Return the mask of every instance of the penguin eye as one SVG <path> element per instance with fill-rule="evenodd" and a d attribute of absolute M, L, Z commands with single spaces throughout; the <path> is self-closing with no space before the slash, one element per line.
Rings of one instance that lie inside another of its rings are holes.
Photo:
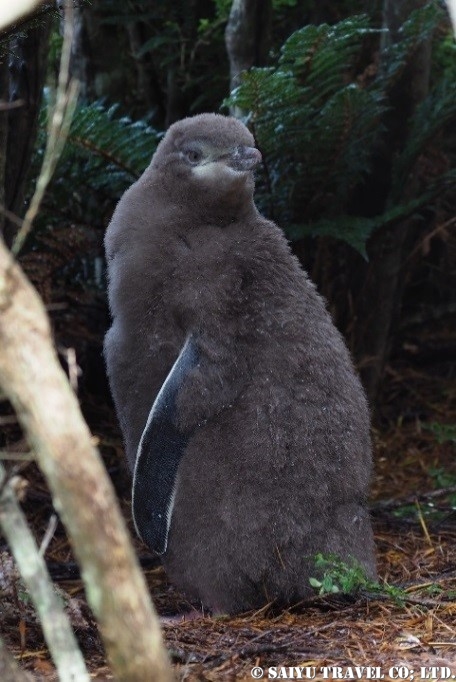
<path fill-rule="evenodd" d="M 188 149 L 183 152 L 183 154 L 186 160 L 192 165 L 196 165 L 202 160 L 203 156 L 202 152 L 200 150 L 194 149 Z"/>

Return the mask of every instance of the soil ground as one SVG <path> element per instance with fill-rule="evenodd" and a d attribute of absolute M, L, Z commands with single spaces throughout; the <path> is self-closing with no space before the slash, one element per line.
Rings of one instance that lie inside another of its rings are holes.
<path fill-rule="evenodd" d="M 286 670 L 277 669 L 277 676 L 290 675 L 289 666 L 304 666 L 303 674 L 318 680 L 383 675 L 385 680 L 456 677 L 456 467 L 454 429 L 456 422 L 456 336 L 449 321 L 409 334 L 389 364 L 374 429 L 376 472 L 372 489 L 372 512 L 377 545 L 380 582 L 401 588 L 401 592 L 362 590 L 357 597 L 322 596 L 278 614 L 268 609 L 234 618 L 203 617 L 162 627 L 178 680 L 252 680 L 251 668 L 263 667 L 267 679 L 269 666 L 285 666 Z M 37 680 L 57 680 L 38 621 L 4 542 L 0 544 L 0 633 L 23 667 L 32 672 Z M 59 522 L 45 555 L 50 571 L 65 602 L 93 679 L 106 680 L 112 679 L 104 658 L 103 649 L 64 530 Z M 122 446 L 111 405 L 85 387 L 82 396 L 83 408 L 118 493 L 126 518 L 130 520 L 129 497 L 129 478 L 122 460 Z M 27 464 L 20 473 L 27 483 L 23 506 L 37 539 L 43 538 L 54 510 L 45 484 L 35 464 Z M 134 540 L 158 611 L 163 616 L 189 608 L 185 600 L 167 581 L 164 573 L 139 541 Z M 13 423 L 8 441 L 10 450 L 25 448 Z M 453 426 L 453 440 L 445 440 L 441 427 L 431 427 L 435 424 Z M 357 670 L 353 666 L 378 666 L 380 671 Z"/>

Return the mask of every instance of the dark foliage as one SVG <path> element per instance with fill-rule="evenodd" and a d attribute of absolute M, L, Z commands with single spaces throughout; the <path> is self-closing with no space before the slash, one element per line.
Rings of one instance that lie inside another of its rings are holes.
<path fill-rule="evenodd" d="M 367 239 L 382 228 L 392 229 L 411 216 L 415 220 L 417 239 L 425 239 L 433 220 L 444 220 L 451 210 L 451 191 L 456 181 L 453 169 L 456 73 L 448 24 L 440 7 L 433 1 L 407 19 L 402 29 L 400 39 L 379 61 L 378 46 L 381 33 L 363 14 L 351 17 L 333 25 L 307 26 L 292 34 L 275 58 L 275 65 L 250 70 L 230 100 L 243 108 L 265 158 L 265 172 L 258 179 L 257 200 L 263 212 L 277 221 L 295 243 L 296 252 L 329 302 L 336 322 L 345 333 L 352 349 L 361 348 L 356 358 L 362 357 L 362 342 L 357 344 L 353 315 L 357 296 L 363 292 L 365 274 L 352 247 L 365 256 Z M 142 120 L 135 123 L 120 114 L 121 107 L 82 103 L 76 112 L 67 147 L 45 201 L 40 222 L 28 247 L 27 266 L 39 279 L 41 291 L 61 301 L 61 292 L 76 286 L 79 296 L 93 292 L 100 301 L 103 296 L 103 234 L 117 199 L 147 165 L 161 135 Z M 391 93 L 404 76 L 423 40 L 433 36 L 434 54 L 430 93 L 408 119 L 404 138 L 392 153 L 392 164 L 379 180 L 378 161 L 392 145 L 387 126 L 391 117 L 399 118 L 404 114 L 392 108 Z M 442 243 L 425 262 L 426 269 L 414 274 L 419 252 L 415 247 L 409 260 L 406 299 L 416 315 L 416 295 L 432 304 L 444 287 L 445 302 L 454 300 L 448 278 L 444 282 L 438 273 L 450 265 Z M 45 134 L 44 114 L 35 165 L 35 177 Z M 415 179 L 413 192 L 403 192 L 411 177 Z M 446 232 L 440 230 L 434 243 Z"/>
<path fill-rule="evenodd" d="M 282 47 L 276 66 L 259 69 L 255 68 L 244 74 L 242 84 L 225 103 L 241 107 L 254 131 L 263 155 L 265 171 L 261 188 L 262 208 L 284 226 L 291 239 L 298 239 L 306 235 L 337 237 L 347 242 L 364 254 L 367 238 L 380 227 L 398 222 L 429 205 L 438 194 L 455 186 L 456 174 L 452 169 L 444 171 L 420 188 L 420 194 L 404 200 L 403 189 L 410 175 L 415 172 L 418 159 L 432 145 L 438 144 L 440 132 L 456 122 L 456 82 L 446 74 L 437 79 L 428 95 L 410 118 L 407 137 L 397 155 L 391 173 L 389 193 L 380 212 L 373 216 L 360 213 L 353 200 L 369 182 L 378 149 L 388 143 L 385 116 L 390 114 L 389 94 L 415 55 L 417 46 L 432 35 L 444 17 L 437 4 L 432 3 L 415 11 L 402 28 L 403 39 L 384 54 L 380 65 L 358 74 L 356 67 L 366 37 L 379 32 L 371 28 L 369 19 L 362 15 L 349 18 L 335 25 L 307 26 L 293 34 Z"/>

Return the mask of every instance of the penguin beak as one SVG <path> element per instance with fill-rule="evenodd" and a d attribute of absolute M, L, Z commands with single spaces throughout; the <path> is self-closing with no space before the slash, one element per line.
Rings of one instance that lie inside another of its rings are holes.
<path fill-rule="evenodd" d="M 244 146 L 240 146 L 235 148 L 232 152 L 225 157 L 228 165 L 236 171 L 249 171 L 254 169 L 262 160 L 262 156 L 259 150 L 253 147 Z"/>

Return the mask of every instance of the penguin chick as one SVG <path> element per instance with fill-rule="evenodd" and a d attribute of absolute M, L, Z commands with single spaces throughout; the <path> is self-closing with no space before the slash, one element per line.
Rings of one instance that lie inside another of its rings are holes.
<path fill-rule="evenodd" d="M 158 147 L 149 167 L 119 202 L 105 237 L 112 322 L 105 340 L 105 353 L 110 383 L 133 477 L 133 516 L 138 533 L 161 558 L 171 580 L 190 597 L 219 612 L 234 613 L 257 608 L 267 603 L 290 604 L 313 594 L 309 578 L 319 576 L 314 560 L 318 553 L 336 555 L 346 562 L 358 561 L 372 579 L 376 574 L 372 532 L 366 501 L 371 473 L 371 451 L 368 407 L 343 339 L 332 323 L 323 301 L 291 252 L 282 230 L 259 214 L 253 200 L 253 170 L 262 158 L 248 129 L 237 119 L 205 113 L 172 125 Z"/>

